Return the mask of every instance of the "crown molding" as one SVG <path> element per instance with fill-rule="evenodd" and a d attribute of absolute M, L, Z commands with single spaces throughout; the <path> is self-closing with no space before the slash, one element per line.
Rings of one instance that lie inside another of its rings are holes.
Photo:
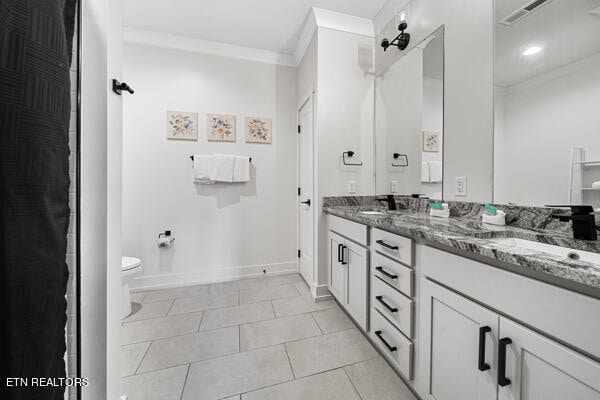
<path fill-rule="evenodd" d="M 123 35 L 124 42 L 129 43 L 174 49 L 192 52 L 216 55 L 226 57 L 278 65 L 296 67 L 297 65 L 293 55 L 271 51 L 246 47 L 182 36 L 131 28 L 123 28 Z"/>
<path fill-rule="evenodd" d="M 297 64 L 300 63 L 314 35 L 318 28 L 326 28 L 371 37 L 375 37 L 374 25 L 372 20 L 332 11 L 314 7 L 313 6 L 310 12 L 306 19 L 294 53 L 294 57 Z"/>

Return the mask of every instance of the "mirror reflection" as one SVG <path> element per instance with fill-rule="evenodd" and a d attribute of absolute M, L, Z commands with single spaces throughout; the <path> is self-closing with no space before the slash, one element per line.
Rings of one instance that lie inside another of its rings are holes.
<path fill-rule="evenodd" d="M 375 96 L 376 190 L 377 194 L 418 194 L 437 199 L 442 199 L 443 163 L 443 109 L 444 55 L 444 31 L 442 26 L 421 43 L 417 45 L 399 59 L 388 69 L 376 77 Z"/>
<path fill-rule="evenodd" d="M 495 118 L 494 161 L 494 201 L 498 203 L 516 203 L 522 205 L 568 204 L 590 204 L 597 208 L 600 204 L 600 0 L 551 0 L 545 1 L 512 0 L 495 2 Z"/>

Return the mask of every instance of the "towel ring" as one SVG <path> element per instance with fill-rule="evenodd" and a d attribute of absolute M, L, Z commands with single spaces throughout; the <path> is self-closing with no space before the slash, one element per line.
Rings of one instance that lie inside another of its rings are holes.
<path fill-rule="evenodd" d="M 398 163 L 400 164 L 396 164 L 393 162 L 391 163 L 392 167 L 407 167 L 408 165 L 408 156 L 405 154 L 393 153 L 393 157 L 395 160 L 400 159 L 405 161 Z"/>
<path fill-rule="evenodd" d="M 343 152 L 342 158 L 343 160 L 343 164 L 347 166 L 362 166 L 363 164 L 362 162 L 358 163 L 347 163 L 346 160 L 346 155 L 348 158 L 352 158 L 354 156 L 355 152 L 350 150 L 350 151 Z"/>

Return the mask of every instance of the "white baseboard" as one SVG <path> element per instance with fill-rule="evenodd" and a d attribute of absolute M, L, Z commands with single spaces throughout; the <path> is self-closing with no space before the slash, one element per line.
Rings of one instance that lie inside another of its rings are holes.
<path fill-rule="evenodd" d="M 289 261 L 289 262 L 222 268 L 217 268 L 208 270 L 178 273 L 173 273 L 159 274 L 135 277 L 130 284 L 130 290 L 133 292 L 152 289 L 164 289 L 202 284 L 228 281 L 247 278 L 252 278 L 271 275 L 277 275 L 291 273 L 298 273 L 298 261 Z"/>
<path fill-rule="evenodd" d="M 328 285 L 319 285 L 314 288 L 314 292 L 312 293 L 315 300 L 315 302 L 330 300 L 332 297 L 328 289 Z"/>

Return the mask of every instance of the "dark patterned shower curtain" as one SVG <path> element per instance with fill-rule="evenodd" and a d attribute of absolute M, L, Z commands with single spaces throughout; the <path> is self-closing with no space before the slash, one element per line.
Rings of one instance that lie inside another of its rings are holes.
<path fill-rule="evenodd" d="M 64 386 L 37 386 L 31 378 L 60 378 L 66 376 L 64 363 L 66 308 L 65 293 L 68 275 L 65 259 L 67 231 L 70 211 L 68 201 L 69 177 L 68 150 L 68 131 L 70 108 L 70 80 L 69 73 L 76 0 L 0 0 L 0 287 L 0 367 L 2 379 L 0 383 L 0 399 L 52 400 L 63 398 Z M 7 381 L 7 377 L 29 378 L 25 381 Z"/>

